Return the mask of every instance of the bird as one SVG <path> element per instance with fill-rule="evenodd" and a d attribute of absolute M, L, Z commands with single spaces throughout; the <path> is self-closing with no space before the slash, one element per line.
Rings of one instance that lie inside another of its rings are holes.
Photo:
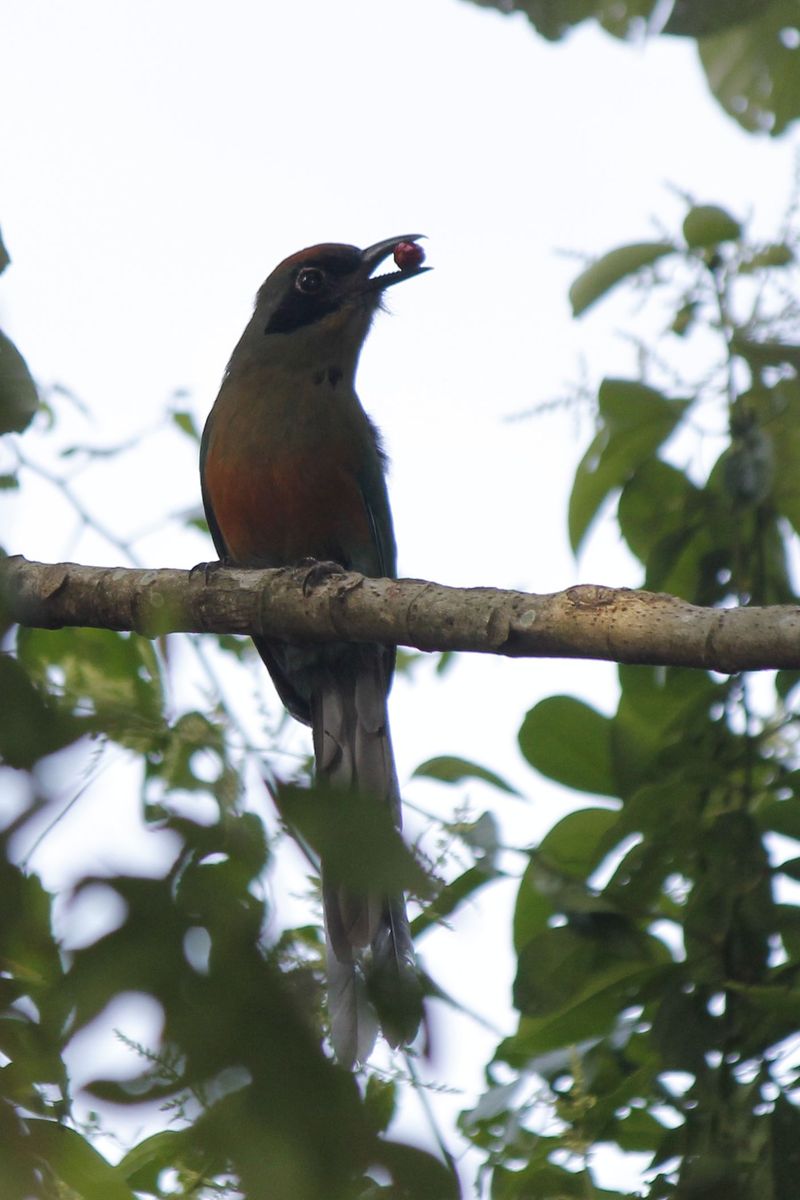
<path fill-rule="evenodd" d="M 387 288 L 427 271 L 418 233 L 385 239 L 365 248 L 328 242 L 305 248 L 281 261 L 258 290 L 253 314 L 233 351 L 201 438 L 200 467 L 202 497 L 211 536 L 221 563 L 245 567 L 274 568 L 314 562 L 374 577 L 396 576 L 396 547 L 386 481 L 387 461 L 380 434 L 359 401 L 354 383 L 360 352 Z M 395 663 L 396 648 L 373 644 L 303 644 L 258 637 L 253 639 L 287 711 L 312 729 L 316 777 L 325 784 L 388 807 L 397 830 L 401 829 L 401 801 L 386 705 Z M 393 1047 L 413 1041 L 421 1019 L 422 994 L 403 896 L 358 896 L 330 876 L 322 859 L 321 882 L 326 935 L 327 1004 L 331 1042 L 337 1060 L 349 1068 L 369 1058 L 379 1025 Z M 394 996 L 379 1018 L 375 997 Z M 375 274 L 391 255 L 399 269 Z"/>

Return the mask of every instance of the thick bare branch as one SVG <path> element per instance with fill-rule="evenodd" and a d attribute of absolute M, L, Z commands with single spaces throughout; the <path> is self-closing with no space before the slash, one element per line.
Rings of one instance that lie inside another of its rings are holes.
<path fill-rule="evenodd" d="M 562 657 L 700 667 L 727 673 L 749 669 L 800 668 L 800 606 L 707 610 L 667 595 L 584 584 L 553 594 L 538 595 L 487 588 L 453 588 L 423 581 L 372 579 L 355 574 L 333 574 L 309 587 L 309 569 L 248 570 L 214 566 L 208 570 L 142 570 L 36 563 L 18 556 L 0 561 L 0 594 L 9 619 L 20 624 L 49 628 L 80 625 L 134 631 L 149 637 L 175 631 L 256 634 L 283 639 L 376 641 L 428 650 L 458 650 L 522 657 Z"/>

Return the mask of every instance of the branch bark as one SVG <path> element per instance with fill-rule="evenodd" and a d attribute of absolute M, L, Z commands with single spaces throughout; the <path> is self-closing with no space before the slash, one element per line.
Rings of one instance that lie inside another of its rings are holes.
<path fill-rule="evenodd" d="M 240 569 L 214 565 L 208 570 L 148 570 L 37 563 L 17 556 L 0 561 L 0 604 L 8 621 L 35 627 L 87 626 L 132 631 L 152 638 L 172 631 L 251 634 L 281 639 L 373 641 L 433 651 L 467 651 L 519 657 L 563 657 L 704 668 L 724 673 L 767 668 L 800 668 L 800 606 L 711 609 L 694 606 L 669 595 L 583 584 L 558 593 L 539 595 L 488 588 L 453 588 L 425 581 L 374 579 L 350 573 L 332 574 L 309 588 L 307 567 L 272 570 Z"/>

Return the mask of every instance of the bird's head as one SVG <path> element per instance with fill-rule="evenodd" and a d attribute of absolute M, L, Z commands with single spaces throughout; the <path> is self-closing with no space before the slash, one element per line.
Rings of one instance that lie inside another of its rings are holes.
<path fill-rule="evenodd" d="M 360 345 L 386 288 L 428 270 L 422 264 L 425 256 L 416 244 L 422 235 L 412 234 L 386 239 L 362 250 L 353 246 L 333 243 L 321 244 L 300 251 L 285 259 L 269 276 L 259 291 L 256 304 L 255 317 L 264 335 L 285 335 L 303 331 L 323 337 L 349 335 Z M 393 255 L 399 269 L 375 274 L 377 268 Z"/>

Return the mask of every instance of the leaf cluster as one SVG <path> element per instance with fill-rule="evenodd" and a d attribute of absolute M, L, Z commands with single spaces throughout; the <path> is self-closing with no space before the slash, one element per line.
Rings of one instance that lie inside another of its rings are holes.
<path fill-rule="evenodd" d="M 142 764 L 143 813 L 154 829 L 171 834 L 177 847 L 169 871 L 155 878 L 131 874 L 87 877 L 77 882 L 72 896 L 110 895 L 123 914 L 119 926 L 63 958 L 51 927 L 50 901 L 37 879 L 5 857 L 0 874 L 4 911 L 11 914 L 0 952 L 4 977 L 1 1049 L 10 1063 L 0 1074 L 0 1098 L 7 1128 L 2 1141 L 4 1196 L 158 1197 L 230 1195 L 323 1197 L 453 1195 L 451 1172 L 428 1154 L 383 1135 L 395 1111 L 395 1089 L 372 1081 L 363 1094 L 352 1075 L 335 1065 L 322 1046 L 322 945 L 318 927 L 301 928 L 267 936 L 272 919 L 261 883 L 271 855 L 263 820 L 241 806 L 243 766 L 229 752 L 230 731 L 221 716 L 193 711 L 170 715 L 163 664 L 148 642 L 112 632 L 82 630 L 19 632 L 15 658 L 5 657 L 15 672 L 5 696 L 15 708 L 27 701 L 28 735 L 6 755 L 7 770 L 28 768 L 34 781 L 44 758 L 88 738 L 122 748 Z M 88 1087 L 100 1107 L 157 1105 L 165 1109 L 165 1129 L 131 1147 L 113 1168 L 74 1123 L 63 1056 L 71 1041 L 120 997 L 143 994 L 158 1002 L 164 1025 L 158 1046 L 138 1049 L 142 1069 L 124 1080 L 98 1077 Z M 363 829 L 352 814 L 360 852 L 341 859 L 345 873 L 354 860 L 379 863 L 392 831 Z M 292 789 L 282 789 L 282 806 L 308 832 L 328 801 L 307 791 L 301 808 Z M 202 795 L 214 802 L 217 815 L 210 823 L 180 813 L 176 797 Z M 398 879 L 420 884 L 419 868 L 394 840 Z M 19 834 L 33 810 L 47 804 L 44 794 L 6 835 Z"/>
<path fill-rule="evenodd" d="M 797 1060 L 790 1052 L 800 1010 L 800 927 L 792 893 L 800 831 L 796 718 L 789 704 L 797 679 L 782 672 L 755 700 L 753 683 L 682 669 L 621 666 L 617 712 L 609 717 L 569 695 L 546 698 L 526 715 L 518 740 L 531 766 L 566 787 L 604 799 L 565 816 L 530 853 L 514 909 L 518 1030 L 500 1043 L 487 1073 L 488 1091 L 462 1125 L 492 1166 L 491 1196 L 606 1196 L 592 1170 L 594 1150 L 603 1143 L 649 1158 L 648 1195 L 789 1199 L 795 1193 L 800 1141 Z M 660 346 L 644 356 L 646 378 L 603 380 L 597 392 L 597 431 L 576 472 L 569 512 L 570 538 L 579 551 L 600 511 L 614 505 L 619 532 L 643 570 L 643 585 L 703 604 L 798 602 L 789 542 L 800 526 L 796 487 L 799 346 L 785 334 L 800 327 L 789 279 L 797 275 L 794 235 L 767 246 L 751 245 L 741 224 L 718 206 L 690 206 L 679 237 L 619 248 L 587 267 L 570 291 L 578 314 L 623 282 L 631 283 L 669 319 Z M 659 386 L 671 348 L 697 337 L 697 377 Z M 704 477 L 693 467 L 695 434 L 712 412 L 720 416 L 716 461 Z"/>
<path fill-rule="evenodd" d="M 607 32 L 618 39 L 638 39 L 655 34 L 693 39 L 697 46 L 710 91 L 725 111 L 747 131 L 778 135 L 800 116 L 800 72 L 798 68 L 800 33 L 796 0 L 678 0 L 667 8 L 657 0 L 471 0 L 481 6 L 495 8 L 505 14 L 523 12 L 536 31 L 549 41 L 559 41 L 584 21 L 594 20 Z"/>

